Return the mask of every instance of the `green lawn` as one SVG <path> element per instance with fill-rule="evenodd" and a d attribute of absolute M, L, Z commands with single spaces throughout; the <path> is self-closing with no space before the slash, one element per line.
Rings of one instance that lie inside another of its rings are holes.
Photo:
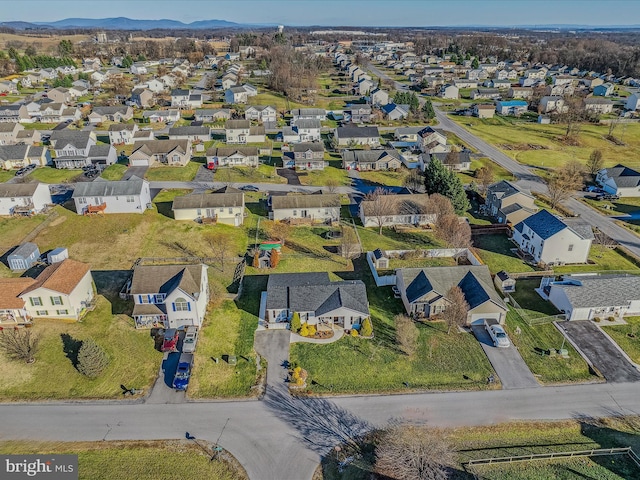
<path fill-rule="evenodd" d="M 618 127 L 614 134 L 623 140 L 626 145 L 618 146 L 604 138 L 608 133 L 608 125 L 582 124 L 579 146 L 570 146 L 559 141 L 566 129 L 566 125 L 559 124 L 543 125 L 516 118 L 498 117 L 491 119 L 451 116 L 452 119 L 477 136 L 503 150 L 509 156 L 526 165 L 550 167 L 557 167 L 569 160 L 576 159 L 585 162 L 593 149 L 601 149 L 606 166 L 616 165 L 623 157 L 626 165 L 632 168 L 640 168 L 640 159 L 635 154 L 640 146 L 640 124 L 628 124 Z M 525 145 L 541 145 L 544 149 L 531 149 Z"/>
<path fill-rule="evenodd" d="M 41 182 L 53 184 L 62 183 L 69 183 L 75 178 L 82 174 L 82 170 L 70 169 L 58 169 L 50 167 L 44 167 L 40 168 L 37 168 L 30 173 L 26 178 L 29 180 L 36 180 Z"/>
<path fill-rule="evenodd" d="M 433 232 L 422 230 L 413 230 L 397 232 L 389 228 L 383 228 L 383 235 L 378 235 L 378 228 L 365 228 L 358 226 L 358 234 L 361 240 L 364 251 L 372 251 L 378 248 L 385 250 L 412 250 L 418 248 L 425 249 L 442 248 L 443 245 L 435 238 Z"/>
<path fill-rule="evenodd" d="M 640 363 L 640 317 L 626 317 L 625 320 L 628 325 L 620 325 L 608 326 L 604 323 L 602 326 L 605 332 L 610 335 L 619 346 L 627 353 L 634 363 Z"/>
<path fill-rule="evenodd" d="M 15 176 L 15 170 L 0 170 L 0 183 L 3 183 L 9 180 Z"/>
<path fill-rule="evenodd" d="M 482 167 L 489 166 L 493 171 L 495 177 L 495 181 L 505 180 L 512 181 L 513 179 L 513 175 L 505 169 L 492 161 L 489 158 L 484 157 L 472 160 L 470 170 L 466 172 L 458 172 L 457 174 L 463 184 L 468 184 L 473 182 L 477 183 L 475 176 L 476 171 Z"/>
<path fill-rule="evenodd" d="M 218 182 L 222 182 L 230 184 L 237 183 L 286 183 L 286 179 L 277 175 L 275 167 L 263 164 L 256 167 L 227 167 L 219 168 L 214 175 L 214 180 Z"/>
<path fill-rule="evenodd" d="M 17 245 L 22 242 L 23 238 L 31 232 L 47 218 L 47 216 L 43 214 L 30 217 L 4 218 L 0 218 L 0 245 L 7 248 Z"/>
<path fill-rule="evenodd" d="M 402 168 L 397 171 L 365 171 L 359 173 L 360 177 L 366 182 L 373 185 L 386 186 L 403 186 L 405 178 L 408 176 L 409 170 L 405 168 Z"/>
<path fill-rule="evenodd" d="M 36 361 L 33 365 L 7 360 L 1 352 L 3 368 L 0 372 L 0 397 L 3 401 L 98 398 L 122 398 L 121 384 L 136 388 L 142 388 L 147 392 L 154 382 L 163 355 L 154 349 L 154 341 L 148 330 L 136 331 L 131 317 L 112 314 L 112 305 L 105 297 L 99 296 L 95 310 L 87 314 L 81 322 L 70 322 L 40 319 L 34 322 L 33 331 L 41 337 L 40 348 L 36 355 Z M 111 363 L 100 377 L 92 380 L 78 373 L 71 360 L 79 347 L 78 342 L 92 337 L 106 351 Z"/>
<path fill-rule="evenodd" d="M 624 197 L 615 201 L 608 201 L 604 200 L 600 201 L 595 200 L 585 197 L 584 201 L 592 207 L 597 209 L 602 213 L 606 215 L 612 215 L 619 216 L 639 211 L 640 209 L 640 197 Z"/>
<path fill-rule="evenodd" d="M 299 172 L 300 176 L 299 177 L 300 181 L 303 185 L 320 186 L 326 186 L 329 181 L 334 182 L 338 186 L 350 185 L 351 181 L 348 176 L 346 170 L 340 168 L 336 168 L 332 166 L 327 166 L 323 170 L 305 171 Z"/>
<path fill-rule="evenodd" d="M 20 124 L 27 130 L 51 130 L 56 126 L 59 124 L 55 123 L 46 123 L 34 122 L 32 123 L 28 123 Z"/>
<path fill-rule="evenodd" d="M 524 278 L 516 280 L 516 291 L 511 295 L 522 309 L 526 310 L 526 314 L 531 317 L 543 317 L 553 315 L 560 313 L 551 302 L 545 300 L 534 290 L 540 286 L 541 277 L 535 278 Z"/>
<path fill-rule="evenodd" d="M 480 258 L 489 268 L 492 273 L 496 273 L 502 270 L 512 273 L 534 271 L 533 267 L 526 264 L 511 251 L 515 246 L 504 234 L 491 234 L 489 235 L 478 235 L 474 237 L 473 242 L 476 252 Z"/>
<path fill-rule="evenodd" d="M 93 442 L 28 442 L 24 441 L 0 442 L 0 453 L 5 454 L 77 454 L 79 464 L 78 479 L 83 480 L 128 480 L 132 479 L 147 480 L 173 480 L 177 478 L 188 480 L 243 480 L 248 478 L 244 470 L 227 452 L 214 460 L 195 443 L 184 440 L 165 441 L 115 441 Z M 199 440 L 200 444 L 210 450 L 213 446 Z"/>
<path fill-rule="evenodd" d="M 588 259 L 590 263 L 583 265 L 574 265 L 554 267 L 554 273 L 572 273 L 602 271 L 628 271 L 632 273 L 640 273 L 640 267 L 635 263 L 623 255 L 616 249 L 611 249 L 596 245 L 592 245 Z"/>
<path fill-rule="evenodd" d="M 113 181 L 121 180 L 123 176 L 127 169 L 127 166 L 122 164 L 114 164 L 109 166 L 104 170 L 102 171 L 101 176 L 103 179 Z"/>
<path fill-rule="evenodd" d="M 186 166 L 182 167 L 164 166 L 148 168 L 145 178 L 150 181 L 192 181 L 194 178 L 198 170 L 202 164 L 201 162 L 190 161 Z"/>

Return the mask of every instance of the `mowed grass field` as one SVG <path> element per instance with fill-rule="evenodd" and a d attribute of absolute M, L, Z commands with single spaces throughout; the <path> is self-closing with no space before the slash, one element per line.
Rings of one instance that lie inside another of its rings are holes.
<path fill-rule="evenodd" d="M 92 36 L 84 35 L 74 35 L 24 34 L 0 33 L 0 50 L 7 50 L 7 42 L 21 42 L 24 44 L 24 48 L 29 45 L 37 44 L 41 47 L 36 48 L 40 51 L 48 52 L 57 54 L 57 48 L 61 40 L 69 40 L 74 44 L 85 41 L 90 40 Z"/>
<path fill-rule="evenodd" d="M 450 118 L 478 137 L 499 148 L 506 154 L 523 164 L 555 168 L 569 160 L 576 159 L 584 163 L 594 149 L 601 149 L 606 167 L 622 162 L 626 165 L 636 169 L 640 168 L 640 158 L 637 154 L 640 144 L 640 124 L 624 124 L 617 127 L 614 133 L 616 137 L 621 138 L 626 145 L 619 147 L 605 138 L 609 129 L 608 125 L 582 124 L 578 147 L 567 145 L 560 140 L 566 129 L 566 125 L 559 124 L 543 125 L 512 119 L 497 117 L 490 119 L 480 119 L 469 117 L 452 116 Z M 543 146 L 545 149 L 534 149 L 518 150 L 505 148 L 505 146 L 515 147 L 529 144 Z"/>
<path fill-rule="evenodd" d="M 195 443 L 184 440 L 160 441 L 117 441 L 95 442 L 28 442 L 24 441 L 0 442 L 0 453 L 8 454 L 78 454 L 78 479 L 83 480 L 172 480 L 176 479 L 189 480 L 248 480 L 246 473 L 239 463 L 226 452 L 213 460 Z M 212 449 L 212 445 L 199 441 L 206 448 Z"/>

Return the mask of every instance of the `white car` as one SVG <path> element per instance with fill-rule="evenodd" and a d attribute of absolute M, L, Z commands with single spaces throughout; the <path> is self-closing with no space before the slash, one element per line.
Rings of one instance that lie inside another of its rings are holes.
<path fill-rule="evenodd" d="M 493 341 L 494 346 L 504 348 L 510 347 L 510 341 L 507 335 L 502 326 L 496 324 L 488 327 L 487 330 Z"/>
<path fill-rule="evenodd" d="M 185 338 L 184 336 L 182 347 L 182 353 L 194 353 L 196 345 L 198 336 L 198 329 L 194 326 L 188 326 L 186 329 Z"/>

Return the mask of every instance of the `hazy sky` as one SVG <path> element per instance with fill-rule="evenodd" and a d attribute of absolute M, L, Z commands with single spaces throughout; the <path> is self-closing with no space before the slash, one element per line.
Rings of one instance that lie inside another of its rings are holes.
<path fill-rule="evenodd" d="M 494 25 L 499 26 L 557 24 L 604 25 L 623 25 L 640 24 L 640 2 L 636 0 L 379 0 L 233 0 L 53 0 L 0 0 L 1 13 L 0 21 L 53 21 L 71 17 L 100 18 L 123 16 L 136 19 L 175 19 L 186 23 L 203 19 L 221 19 L 239 23 L 300 25 L 402 26 Z"/>

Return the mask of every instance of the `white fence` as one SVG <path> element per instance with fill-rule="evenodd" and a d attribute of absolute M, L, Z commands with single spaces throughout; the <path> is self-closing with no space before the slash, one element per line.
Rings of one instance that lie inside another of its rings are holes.
<path fill-rule="evenodd" d="M 371 272 L 378 287 L 396 285 L 396 275 L 386 275 L 382 276 L 378 275 L 373 258 L 373 252 L 366 252 L 366 258 L 370 268 Z"/>

